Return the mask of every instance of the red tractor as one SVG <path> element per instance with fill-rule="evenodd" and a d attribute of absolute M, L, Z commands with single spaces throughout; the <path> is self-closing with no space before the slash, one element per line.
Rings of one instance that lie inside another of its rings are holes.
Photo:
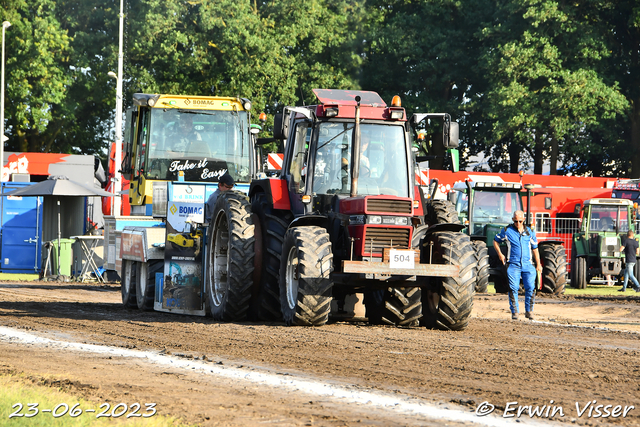
<path fill-rule="evenodd" d="M 252 219 L 242 223 L 255 226 L 255 259 L 254 286 L 251 297 L 255 311 L 261 319 L 283 319 L 287 325 L 323 325 L 329 320 L 332 300 L 341 308 L 348 294 L 363 294 L 366 315 L 371 323 L 404 326 L 422 325 L 459 331 L 467 326 L 473 305 L 476 261 L 473 247 L 459 224 L 436 223 L 437 207 L 425 206 L 425 199 L 415 181 L 415 163 L 412 142 L 414 132 L 428 122 L 440 129 L 445 147 L 458 146 L 458 125 L 446 114 L 417 114 L 408 120 L 397 96 L 389 107 L 376 92 L 315 89 L 318 105 L 286 108 L 274 119 L 274 138 L 284 142 L 285 151 L 281 176 L 252 181 L 250 189 Z M 247 292 L 233 293 L 228 280 L 216 295 L 217 285 L 211 284 L 211 300 L 228 306 L 230 311 L 248 303 Z M 217 253 L 214 242 L 210 241 L 209 253 Z M 212 284 L 216 273 L 211 268 Z"/>

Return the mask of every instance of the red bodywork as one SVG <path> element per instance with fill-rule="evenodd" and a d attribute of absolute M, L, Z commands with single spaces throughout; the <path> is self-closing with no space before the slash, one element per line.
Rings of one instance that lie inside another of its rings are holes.
<path fill-rule="evenodd" d="M 353 256 L 358 257 L 373 257 L 382 258 L 384 249 L 392 247 L 403 249 L 407 249 L 411 247 L 413 228 L 411 224 L 411 218 L 416 214 L 413 205 L 413 199 L 386 195 L 371 195 L 344 199 L 340 201 L 340 213 L 350 216 L 349 234 L 353 241 Z M 365 215 L 372 215 L 381 216 L 381 224 L 365 224 Z M 391 221 L 399 217 L 407 217 L 407 225 L 397 225 L 393 223 L 385 223 L 385 221 Z"/>
<path fill-rule="evenodd" d="M 121 212 L 118 214 L 124 216 L 129 216 L 131 212 L 129 201 L 128 191 L 130 186 L 130 181 L 126 179 L 121 174 L 122 186 L 121 190 L 126 192 L 121 195 Z M 107 180 L 109 181 L 104 191 L 112 192 L 113 183 L 112 179 L 115 175 L 115 144 L 111 144 L 108 163 Z M 111 208 L 112 205 L 110 197 L 102 197 L 102 214 L 107 216 L 112 215 Z"/>
<path fill-rule="evenodd" d="M 287 181 L 284 179 L 272 179 L 274 178 L 268 180 L 270 189 L 273 206 L 275 209 L 286 210 L 291 210 L 290 202 L 287 185 Z"/>

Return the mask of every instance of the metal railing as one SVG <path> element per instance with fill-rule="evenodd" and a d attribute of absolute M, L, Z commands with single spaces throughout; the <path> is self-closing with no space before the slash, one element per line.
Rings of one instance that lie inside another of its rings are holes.
<path fill-rule="evenodd" d="M 536 236 L 539 242 L 552 240 L 562 242 L 565 249 L 567 262 L 567 271 L 570 272 L 571 268 L 572 245 L 573 239 L 573 234 L 580 230 L 581 223 L 581 219 L 575 218 L 554 218 L 544 215 L 538 214 L 534 216 Z M 640 228 L 640 218 L 634 222 L 636 234 Z M 592 229 L 598 229 L 598 224 L 592 224 Z M 627 229 L 623 225 L 624 233 Z"/>

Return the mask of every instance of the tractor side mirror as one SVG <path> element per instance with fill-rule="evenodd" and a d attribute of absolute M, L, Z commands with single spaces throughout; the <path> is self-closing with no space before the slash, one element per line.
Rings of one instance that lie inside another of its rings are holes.
<path fill-rule="evenodd" d="M 281 139 L 279 140 L 286 139 L 286 135 L 285 135 L 283 127 L 283 113 L 278 113 L 274 115 L 274 123 L 273 134 L 275 139 Z"/>
<path fill-rule="evenodd" d="M 446 121 L 443 126 L 443 144 L 446 149 L 457 148 L 459 145 L 459 124 L 453 121 L 448 123 Z"/>

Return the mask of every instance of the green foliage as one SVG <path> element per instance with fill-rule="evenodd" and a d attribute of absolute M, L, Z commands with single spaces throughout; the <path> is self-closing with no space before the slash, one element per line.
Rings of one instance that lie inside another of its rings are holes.
<path fill-rule="evenodd" d="M 268 112 L 265 137 L 276 113 L 285 105 L 315 102 L 312 88 L 364 89 L 376 91 L 388 102 L 399 93 L 408 112 L 447 112 L 460 123 L 462 168 L 474 154 L 484 156 L 486 167 L 496 171 L 516 171 L 531 164 L 540 173 L 544 161 L 565 164 L 563 172 L 640 177 L 640 21 L 640 8 L 634 0 L 589 0 L 577 3 L 542 0 L 323 0 L 259 2 L 255 0 L 126 0 L 125 5 L 124 102 L 127 107 L 134 92 L 240 96 L 253 100 L 255 123 L 259 112 Z M 14 24 L 7 30 L 6 107 L 7 150 L 98 154 L 104 158 L 109 142 L 114 140 L 115 81 L 106 74 L 117 69 L 119 1 L 113 0 L 0 0 L 0 17 Z M 436 158 L 431 167 L 446 167 L 444 146 L 438 142 L 439 124 L 430 123 L 425 151 Z"/>

